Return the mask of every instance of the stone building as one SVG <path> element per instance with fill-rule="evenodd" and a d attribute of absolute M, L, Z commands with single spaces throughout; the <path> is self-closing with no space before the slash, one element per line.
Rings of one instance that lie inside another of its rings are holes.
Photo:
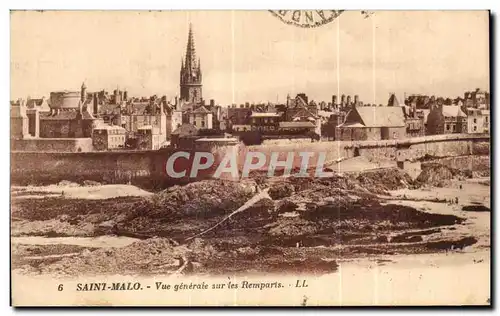
<path fill-rule="evenodd" d="M 403 110 L 406 128 L 406 137 L 417 137 L 424 136 L 426 131 L 425 123 L 426 119 L 424 112 L 425 110 L 421 109 L 417 109 L 417 105 L 416 102 L 413 102 L 408 105 L 400 105 L 395 95 L 396 94 L 392 94 L 388 102 L 388 106 L 401 106 Z"/>
<path fill-rule="evenodd" d="M 28 117 L 26 112 L 27 110 L 25 100 L 20 99 L 16 101 L 11 101 L 10 106 L 10 127 L 11 139 L 23 139 L 29 136 L 28 125 Z"/>
<path fill-rule="evenodd" d="M 191 124 L 195 126 L 199 129 L 212 129 L 213 127 L 213 113 L 205 108 L 207 107 L 203 106 L 203 105 L 191 111 L 190 110 L 188 114 L 189 118 L 189 124 Z"/>
<path fill-rule="evenodd" d="M 427 118 L 427 129 L 426 133 L 429 135 L 447 134 L 456 133 L 467 133 L 467 116 L 462 110 L 459 106 L 449 105 L 437 105 L 431 109 Z"/>
<path fill-rule="evenodd" d="M 484 133 L 489 133 L 490 131 L 490 110 L 482 110 L 482 114 L 484 122 Z"/>
<path fill-rule="evenodd" d="M 152 125 L 143 126 L 139 127 L 136 134 L 137 142 L 137 149 L 142 150 L 157 150 L 161 148 L 165 143 L 165 138 L 166 134 L 162 133 L 158 127 L 150 126 Z"/>
<path fill-rule="evenodd" d="M 187 123 L 182 125 L 172 132 L 171 143 L 172 147 L 177 148 L 190 148 L 194 147 L 194 143 L 199 137 L 199 131 L 197 127 L 192 124 Z"/>
<path fill-rule="evenodd" d="M 467 108 L 472 108 L 470 107 L 488 110 L 490 109 L 490 94 L 486 91 L 477 88 L 473 91 L 469 91 L 464 93 L 464 106 Z"/>
<path fill-rule="evenodd" d="M 305 110 L 309 111 L 311 113 L 316 116 L 318 112 L 318 108 L 317 104 L 313 101 L 309 101 L 308 96 L 304 93 L 298 93 L 293 100 L 288 94 L 284 117 L 283 120 L 286 121 L 292 121 L 298 112 Z"/>
<path fill-rule="evenodd" d="M 263 133 L 272 133 L 277 132 L 281 115 L 275 112 L 252 112 L 250 116 L 250 123 L 252 131 L 259 131 Z"/>
<path fill-rule="evenodd" d="M 115 126 L 100 124 L 94 127 L 92 135 L 92 143 L 95 151 L 100 151 L 124 148 L 126 140 L 126 130 L 119 126 L 113 125 Z"/>
<path fill-rule="evenodd" d="M 337 131 L 338 139 L 345 141 L 376 140 L 385 140 L 406 138 L 406 125 L 404 119 L 404 115 L 402 107 L 389 106 L 383 107 L 354 107 L 347 115 L 344 123 L 337 127 Z"/>
<path fill-rule="evenodd" d="M 39 120 L 39 136 L 42 138 L 88 138 L 92 137 L 92 130 L 95 119 L 93 115 L 88 110 L 88 106 L 91 102 L 87 97 L 85 84 L 82 84 L 81 91 L 67 91 L 51 92 L 50 97 L 50 111 L 40 113 Z M 36 130 L 34 135 L 38 134 Z"/>
<path fill-rule="evenodd" d="M 425 136 L 426 129 L 425 126 L 425 119 L 424 115 L 420 115 L 415 108 L 404 107 L 405 122 L 406 128 L 406 137 L 416 137 Z M 419 112 L 422 113 L 424 112 Z"/>
<path fill-rule="evenodd" d="M 231 130 L 231 126 L 236 125 L 249 125 L 250 123 L 250 117 L 252 113 L 252 109 L 251 108 L 242 106 L 238 107 L 234 105 L 227 109 L 228 129 Z"/>
<path fill-rule="evenodd" d="M 467 120 L 467 133 L 473 133 L 471 134 L 480 133 L 489 133 L 489 128 L 490 110 L 484 110 L 477 108 L 466 108 Z"/>

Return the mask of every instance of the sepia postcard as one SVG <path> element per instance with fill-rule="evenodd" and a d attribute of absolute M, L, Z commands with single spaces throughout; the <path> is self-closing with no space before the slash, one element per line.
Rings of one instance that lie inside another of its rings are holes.
<path fill-rule="evenodd" d="M 11 305 L 19 306 L 491 306 L 490 59 L 490 11 L 365 11 L 337 10 L 180 11 L 10 11 L 11 56 L 10 127 L 10 175 Z"/>

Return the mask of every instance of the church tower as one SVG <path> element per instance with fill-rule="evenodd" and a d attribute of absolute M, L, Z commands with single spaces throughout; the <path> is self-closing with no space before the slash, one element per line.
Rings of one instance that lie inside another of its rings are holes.
<path fill-rule="evenodd" d="M 191 23 L 189 29 L 188 39 L 185 59 L 181 60 L 180 81 L 180 99 L 186 102 L 198 104 L 202 102 L 202 75 L 200 65 L 200 61 L 196 59 L 195 47 Z"/>

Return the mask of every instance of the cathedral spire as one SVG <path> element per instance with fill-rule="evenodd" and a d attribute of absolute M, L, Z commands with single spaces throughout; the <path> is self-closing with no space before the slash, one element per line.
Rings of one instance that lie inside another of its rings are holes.
<path fill-rule="evenodd" d="M 200 60 L 196 57 L 194 38 L 191 23 L 189 29 L 186 53 L 183 60 L 181 58 L 180 85 L 180 92 L 181 100 L 196 104 L 199 104 L 202 100 L 202 74 L 200 66 Z"/>
<path fill-rule="evenodd" d="M 185 68 L 190 69 L 195 69 L 196 67 L 196 55 L 195 46 L 192 28 L 192 24 L 190 23 L 189 27 L 188 40 L 186 51 L 186 53 Z"/>

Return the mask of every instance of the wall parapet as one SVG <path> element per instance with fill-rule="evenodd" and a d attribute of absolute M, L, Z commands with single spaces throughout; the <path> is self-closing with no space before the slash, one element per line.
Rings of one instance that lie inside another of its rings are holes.
<path fill-rule="evenodd" d="M 345 148 L 354 148 L 356 147 L 361 148 L 384 147 L 409 147 L 412 145 L 427 143 L 439 142 L 460 141 L 479 141 L 490 142 L 490 135 L 488 134 L 479 135 L 475 134 L 448 134 L 446 135 L 432 135 L 396 140 L 388 140 L 366 141 L 360 141 L 346 142 L 351 144 L 345 144 Z"/>

